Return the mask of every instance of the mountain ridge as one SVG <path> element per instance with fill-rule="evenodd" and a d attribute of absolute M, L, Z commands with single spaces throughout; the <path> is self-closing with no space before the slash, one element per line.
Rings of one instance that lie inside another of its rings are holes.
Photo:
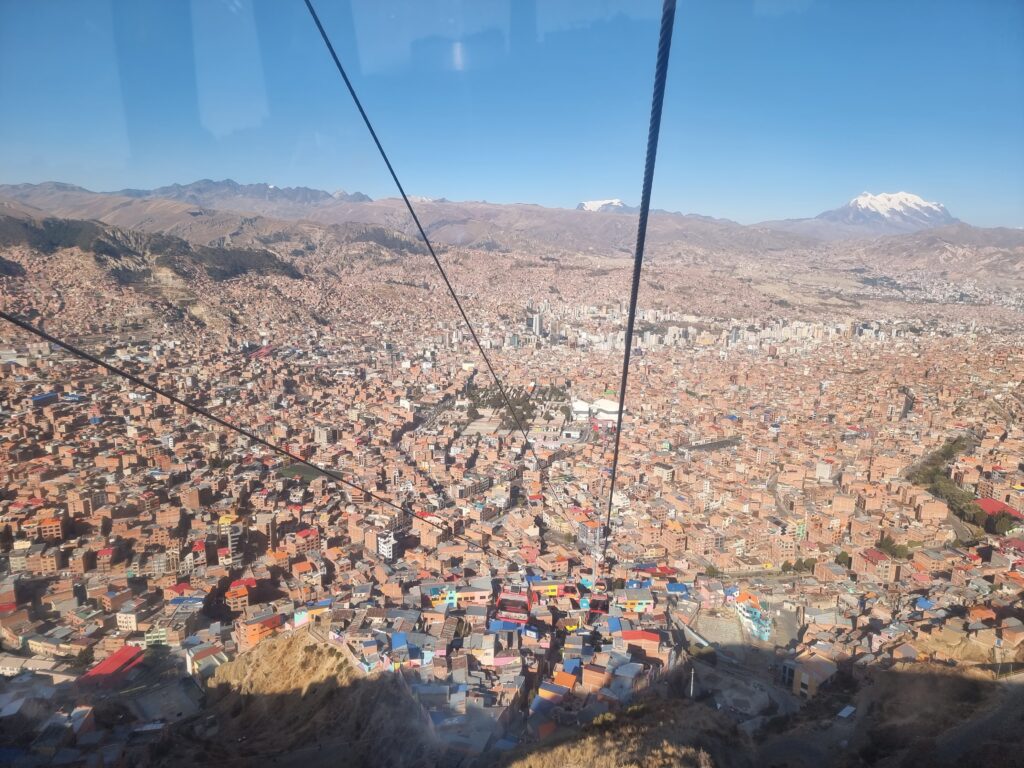
<path fill-rule="evenodd" d="M 16 210 L 9 214 L 0 205 L 0 247 L 24 246 L 47 255 L 66 249 L 76 248 L 93 256 L 97 263 L 104 265 L 115 278 L 123 283 L 150 279 L 155 267 L 167 268 L 184 278 L 200 270 L 213 280 L 225 280 L 249 273 L 276 273 L 294 279 L 302 279 L 302 274 L 294 265 L 284 261 L 269 250 L 244 247 L 228 248 L 195 244 L 171 235 L 123 229 L 97 221 L 61 218 L 51 216 L 39 217 Z"/>
<path fill-rule="evenodd" d="M 883 216 L 892 207 L 898 219 L 900 203 L 920 201 L 915 207 L 935 217 L 936 226 L 922 228 L 916 225 L 908 232 L 903 222 L 893 232 L 878 234 L 864 224 L 830 220 L 829 212 L 811 219 L 743 225 L 733 221 L 692 214 L 651 211 L 647 241 L 649 258 L 724 264 L 776 254 L 825 263 L 879 264 L 883 259 L 906 269 L 936 269 L 952 277 L 972 277 L 992 281 L 1024 279 L 1020 266 L 1024 252 L 1024 231 L 1006 228 L 980 229 L 952 217 L 942 206 L 896 192 L 895 199 L 882 200 Z M 170 234 L 201 245 L 263 247 L 288 243 L 290 249 L 314 249 L 329 243 L 366 237 L 386 248 L 400 240 L 399 251 L 416 252 L 419 235 L 400 197 L 358 202 L 325 192 L 298 192 L 297 196 L 310 202 L 283 201 L 269 185 L 229 185 L 246 193 L 196 202 L 153 196 L 133 196 L 93 192 L 74 185 L 50 182 L 41 184 L 0 185 L 0 202 L 7 198 L 10 213 L 19 205 L 55 217 L 94 220 L 122 228 Z M 417 215 L 437 248 L 464 247 L 492 251 L 530 251 L 538 255 L 577 252 L 623 257 L 634 252 L 637 220 L 619 210 L 577 210 L 520 203 L 456 202 L 433 198 L 416 203 Z M 870 212 L 872 202 L 861 195 L 846 206 L 860 200 Z M 187 185 L 177 185 L 171 192 L 181 198 Z"/>
<path fill-rule="evenodd" d="M 105 194 L 139 198 L 157 197 L 216 207 L 216 202 L 226 197 L 261 199 L 282 203 L 309 204 L 337 200 L 349 202 L 370 202 L 372 198 L 360 192 L 348 193 L 343 190 L 332 192 L 303 186 L 291 187 L 281 187 L 267 183 L 242 184 L 230 179 L 219 180 L 202 179 L 186 184 L 176 183 L 152 189 L 139 189 L 131 188 L 114 191 Z"/>
<path fill-rule="evenodd" d="M 298 223 L 311 222 L 321 225 L 357 223 L 393 229 L 411 237 L 418 234 L 401 198 L 384 198 L 362 203 L 317 195 L 315 202 L 278 201 L 263 194 L 227 195 L 214 199 L 209 195 L 182 194 L 183 185 L 171 188 L 174 198 L 94 192 L 47 182 L 39 185 L 0 185 L 0 195 L 41 209 L 52 215 L 103 220 L 121 226 L 173 232 L 181 237 L 210 219 L 225 219 L 218 231 L 225 235 L 233 233 L 226 213 L 248 226 L 255 216 Z M 632 252 L 636 234 L 636 220 L 617 212 L 595 212 L 545 207 L 533 204 L 501 204 L 482 202 L 453 202 L 442 199 L 417 200 L 417 214 L 433 241 L 454 246 L 591 250 L 609 253 Z M 749 227 L 724 219 L 655 211 L 650 218 L 648 241 L 652 250 L 678 243 L 703 250 L 720 252 L 739 247 L 757 251 L 808 248 L 816 242 L 803 236 Z M 200 227 L 208 241 L 213 239 L 209 227 Z"/>

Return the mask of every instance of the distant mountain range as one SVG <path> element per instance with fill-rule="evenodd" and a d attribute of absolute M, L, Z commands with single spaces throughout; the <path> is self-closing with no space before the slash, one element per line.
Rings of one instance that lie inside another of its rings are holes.
<path fill-rule="evenodd" d="M 745 226 L 731 220 L 655 210 L 651 213 L 647 241 L 650 258 L 684 259 L 712 263 L 732 263 L 774 253 L 836 262 L 845 260 L 867 265 L 884 259 L 911 269 L 938 269 L 946 274 L 1024 280 L 1024 231 L 1004 228 L 982 229 L 958 221 L 942 205 L 902 192 L 890 194 L 861 194 L 843 206 L 811 218 L 766 222 Z M 326 241 L 370 240 L 394 251 L 417 251 L 418 234 L 400 198 L 371 199 L 360 193 L 332 193 L 308 188 L 280 188 L 273 185 L 204 180 L 153 189 L 100 193 L 63 183 L 0 185 L 0 198 L 37 209 L 37 215 L 97 221 L 123 229 L 168 234 L 198 245 L 261 248 L 287 243 L 306 249 L 317 249 Z M 417 214 L 435 245 L 556 255 L 567 252 L 621 255 L 633 252 L 637 228 L 633 209 L 618 198 L 586 201 L 573 210 L 526 204 L 500 204 L 415 198 Z"/>
<path fill-rule="evenodd" d="M 19 204 L 0 201 L 0 248 L 24 246 L 47 255 L 74 247 L 93 255 L 118 281 L 128 284 L 150 280 L 157 269 L 165 269 L 183 278 L 193 277 L 201 271 L 214 280 L 226 280 L 249 273 L 275 273 L 296 279 L 302 276 L 298 269 L 265 248 L 216 246 L 191 243 L 183 239 L 165 233 L 123 229 L 92 220 L 70 219 L 43 216 L 40 211 Z M 22 270 L 13 262 L 0 257 L 0 274 L 17 276 Z"/>
<path fill-rule="evenodd" d="M 905 192 L 873 194 L 865 192 L 838 208 L 822 212 L 813 218 L 767 221 L 755 226 L 806 235 L 821 240 L 852 240 L 908 233 L 960 223 L 941 203 L 928 202 L 913 194 Z M 575 210 L 605 213 L 635 213 L 639 209 L 616 199 L 584 201 L 578 204 Z"/>
<path fill-rule="evenodd" d="M 149 201 L 171 200 L 210 210 L 258 214 L 278 218 L 337 222 L 356 221 L 393 226 L 395 222 L 383 211 L 396 212 L 394 198 L 377 201 L 362 193 L 331 192 L 305 187 L 279 187 L 272 184 L 240 184 L 232 180 L 215 181 L 204 179 L 187 184 L 174 184 L 153 189 L 126 189 L 108 193 L 95 193 L 80 187 L 54 182 L 37 185 L 0 186 L 0 197 L 9 197 L 62 215 L 79 215 L 84 212 L 65 210 L 63 203 L 91 196 Z M 800 240 L 784 243 L 790 246 L 805 245 L 810 241 L 860 240 L 922 231 L 961 223 L 940 203 L 929 202 L 908 192 L 873 194 L 865 192 L 841 207 L 823 212 L 813 218 L 767 221 L 745 228 L 763 233 L 773 231 L 784 242 L 784 233 L 802 236 Z M 565 218 L 565 210 L 525 205 L 503 206 L 472 202 L 454 203 L 443 198 L 435 199 L 412 197 L 413 201 L 428 210 L 438 205 L 450 206 L 462 214 L 497 208 L 522 212 L 530 211 L 537 220 L 558 216 Z M 639 209 L 616 198 L 582 201 L 575 210 L 587 214 L 634 214 Z M 475 215 L 443 215 L 447 227 L 460 221 L 470 230 L 450 239 L 454 242 L 472 243 L 480 230 Z M 731 221 L 655 210 L 653 218 L 698 221 L 716 226 L 743 226 Z M 617 230 L 630 228 L 620 222 L 609 226 Z M 653 234 L 656 240 L 658 229 L 655 225 Z"/>
<path fill-rule="evenodd" d="M 15 200 L 55 216 L 99 220 L 121 227 L 161 231 L 202 243 L 232 238 L 253 229 L 282 226 L 284 222 L 315 222 L 322 225 L 358 223 L 388 228 L 415 238 L 416 230 L 400 198 L 369 200 L 358 194 L 341 196 L 311 189 L 280 189 L 263 184 L 242 185 L 229 181 L 203 181 L 154 189 L 101 193 L 57 182 L 0 186 L 0 197 Z M 543 207 L 530 204 L 502 204 L 413 197 L 417 213 L 431 238 L 439 244 L 497 249 L 590 250 L 597 252 L 630 252 L 635 242 L 636 221 L 618 210 L 595 212 Z M 703 216 L 653 212 L 647 238 L 652 247 L 676 243 L 703 250 L 727 251 L 739 247 L 752 252 L 812 247 L 818 241 L 798 234 L 742 226 L 735 222 Z"/>
<path fill-rule="evenodd" d="M 139 198 L 161 198 L 178 200 L 204 206 L 215 207 L 227 199 L 246 200 L 262 200 L 281 203 L 309 204 L 335 200 L 350 202 L 369 202 L 372 198 L 360 192 L 350 193 L 340 190 L 333 193 L 306 187 L 280 187 L 270 184 L 240 184 L 229 179 L 220 182 L 204 179 L 184 185 L 175 184 L 150 190 L 126 189 L 109 194 Z"/>

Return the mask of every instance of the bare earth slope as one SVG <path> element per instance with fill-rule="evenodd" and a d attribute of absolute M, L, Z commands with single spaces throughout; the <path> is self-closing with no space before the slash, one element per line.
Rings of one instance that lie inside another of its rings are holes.
<path fill-rule="evenodd" d="M 584 731 L 560 743 L 535 745 L 530 752 L 512 755 L 503 768 L 568 768 L 573 765 L 588 768 L 739 768 L 751 765 L 746 740 L 726 718 L 704 705 L 680 701 L 652 701 L 637 705 L 619 714 L 600 717 Z"/>
<path fill-rule="evenodd" d="M 250 765 L 258 761 L 280 765 L 325 766 L 391 766 L 395 768 L 414 768 L 436 765 L 440 753 L 414 702 L 398 678 L 388 674 L 365 679 L 351 669 L 342 652 L 318 641 L 302 630 L 264 642 L 254 650 L 218 668 L 210 683 L 207 713 L 216 718 L 216 732 L 206 731 L 205 720 L 185 727 L 174 741 L 176 748 L 165 760 L 165 765 Z"/>
<path fill-rule="evenodd" d="M 218 668 L 210 682 L 207 706 L 202 718 L 181 728 L 173 740 L 174 750 L 165 757 L 164 764 L 245 765 L 258 761 L 288 766 L 389 766 L 408 768 L 457 765 L 461 756 L 441 751 L 419 708 L 398 676 L 387 673 L 366 678 L 353 671 L 343 653 L 302 630 L 263 642 L 256 649 Z M 627 767 L 662 768 L 747 768 L 751 765 L 749 744 L 730 721 L 705 705 L 677 700 L 654 700 L 614 715 L 605 715 L 579 734 L 527 747 L 503 758 L 505 768 Z M 471 765 L 495 764 L 496 754 L 490 753 Z"/>

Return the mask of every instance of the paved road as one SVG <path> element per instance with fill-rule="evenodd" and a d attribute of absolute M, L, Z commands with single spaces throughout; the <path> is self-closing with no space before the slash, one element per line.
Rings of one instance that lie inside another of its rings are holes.
<path fill-rule="evenodd" d="M 446 396 L 426 414 L 423 421 L 415 428 L 415 431 L 423 431 L 432 428 L 439 416 L 451 408 L 455 402 L 455 398 L 451 396 Z"/>
<path fill-rule="evenodd" d="M 970 541 L 976 539 L 979 535 L 977 527 L 967 525 L 966 523 L 955 516 L 954 514 L 950 513 L 945 522 L 953 527 L 955 533 L 961 541 Z"/>

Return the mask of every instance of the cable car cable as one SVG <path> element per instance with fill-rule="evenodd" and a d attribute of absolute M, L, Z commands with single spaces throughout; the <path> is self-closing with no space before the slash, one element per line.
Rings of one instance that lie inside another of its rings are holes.
<path fill-rule="evenodd" d="M 650 205 L 650 201 L 660 128 L 676 4 L 675 0 L 664 0 L 658 46 L 648 137 L 633 270 L 629 309 L 625 339 L 625 347 L 619 392 L 614 448 L 601 561 L 601 569 L 605 566 L 611 529 L 611 518 L 620 447 L 620 441 L 638 296 Z"/>
<path fill-rule="evenodd" d="M 201 406 L 181 398 L 125 370 L 111 364 L 94 355 L 50 334 L 15 316 L 0 309 L 0 317 L 21 329 L 63 349 L 80 358 L 103 368 L 109 372 L 169 400 L 193 413 L 197 414 L 243 436 L 256 443 L 276 453 L 312 469 L 379 502 L 403 513 L 409 513 L 426 523 L 451 535 L 454 539 L 520 567 L 519 563 L 507 556 L 450 530 L 445 526 L 418 515 L 407 508 L 346 479 L 338 473 L 326 469 L 263 438 L 248 430 L 218 416 Z"/>
<path fill-rule="evenodd" d="M 479 338 L 443 266 L 440 261 L 426 232 L 388 157 L 343 65 L 310 0 L 303 0 L 352 99 L 364 122 L 421 236 L 485 363 L 516 425 L 540 468 L 540 460 L 532 446 L 527 432 L 523 427 L 518 415 Z"/>

